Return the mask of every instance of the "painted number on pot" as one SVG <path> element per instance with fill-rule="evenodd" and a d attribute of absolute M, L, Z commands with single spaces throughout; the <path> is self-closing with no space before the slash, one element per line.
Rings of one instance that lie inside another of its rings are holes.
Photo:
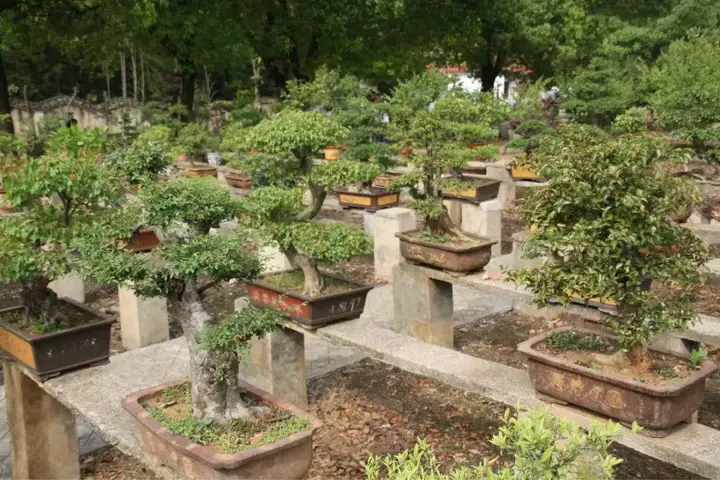
<path fill-rule="evenodd" d="M 331 305 L 330 310 L 330 314 L 338 314 L 352 312 L 363 309 L 363 305 L 364 297 L 360 296 L 346 301 L 342 301 Z"/>

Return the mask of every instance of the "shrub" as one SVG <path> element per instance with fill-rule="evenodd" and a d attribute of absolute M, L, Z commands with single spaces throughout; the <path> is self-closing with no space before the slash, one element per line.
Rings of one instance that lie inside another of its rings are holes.
<path fill-rule="evenodd" d="M 117 166 L 131 184 L 136 185 L 143 185 L 151 181 L 155 180 L 157 175 L 167 167 L 173 163 L 174 159 L 167 144 L 136 140 L 132 145 L 125 149 L 117 150 L 106 156 L 106 161 Z"/>
<path fill-rule="evenodd" d="M 198 123 L 188 123 L 178 133 L 175 142 L 176 147 L 178 152 L 188 156 L 191 162 L 199 159 L 206 153 L 218 147 L 218 139 L 211 136 L 206 126 Z"/>
<path fill-rule="evenodd" d="M 611 131 L 621 134 L 634 133 L 640 133 L 647 130 L 647 124 L 650 117 L 650 113 L 646 107 L 633 107 L 616 117 L 611 126 Z"/>

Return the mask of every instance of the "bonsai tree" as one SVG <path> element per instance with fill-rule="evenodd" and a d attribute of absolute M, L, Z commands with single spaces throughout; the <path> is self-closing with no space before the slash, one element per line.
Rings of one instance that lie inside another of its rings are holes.
<path fill-rule="evenodd" d="M 507 144 L 507 148 L 515 148 L 522 149 L 526 156 L 530 156 L 533 150 L 534 150 L 539 146 L 542 139 L 548 135 L 550 130 L 546 124 L 541 120 L 532 119 L 524 122 L 517 127 L 515 131 L 521 138 L 512 140 Z"/>
<path fill-rule="evenodd" d="M 66 318 L 58 308 L 57 295 L 47 287 L 50 282 L 75 270 L 74 242 L 88 234 L 109 214 L 124 195 L 125 187 L 117 171 L 101 160 L 104 132 L 100 130 L 86 132 L 74 127 L 60 129 L 49 140 L 52 151 L 38 158 L 25 157 L 2 162 L 2 176 L 7 199 L 15 209 L 24 209 L 24 215 L 4 218 L 0 223 L 0 282 L 20 282 L 22 286 L 21 298 L 27 318 L 34 322 L 38 331 L 45 332 L 67 328 L 72 319 Z"/>
<path fill-rule="evenodd" d="M 616 117 L 611 126 L 611 131 L 616 134 L 637 133 L 648 131 L 648 124 L 652 117 L 650 111 L 645 107 L 632 107 Z"/>
<path fill-rule="evenodd" d="M 176 149 L 179 154 L 186 155 L 191 164 L 202 158 L 204 154 L 215 149 L 219 144 L 217 138 L 211 136 L 207 128 L 203 125 L 199 123 L 189 123 L 180 129 L 175 140 Z"/>
<path fill-rule="evenodd" d="M 238 363 L 247 352 L 251 338 L 273 331 L 277 317 L 274 312 L 248 308 L 232 314 L 214 317 L 203 301 L 206 290 L 220 282 L 232 279 L 251 280 L 260 272 L 261 264 L 256 254 L 247 247 L 251 244 L 245 236 L 237 234 L 210 234 L 210 229 L 219 226 L 220 222 L 234 218 L 238 210 L 238 203 L 225 188 L 202 179 L 177 179 L 166 182 L 155 182 L 140 191 L 137 205 L 142 213 L 142 222 L 163 233 L 161 245 L 148 254 L 132 255 L 129 250 L 122 248 L 118 234 L 128 223 L 127 213 L 121 213 L 77 246 L 81 254 L 78 264 L 82 271 L 102 282 L 124 284 L 141 296 L 168 295 L 169 301 L 178 302 L 183 313 L 179 319 L 190 353 L 190 372 L 192 412 L 195 418 L 224 424 L 233 419 L 252 419 L 256 412 L 237 386 Z"/>
<path fill-rule="evenodd" d="M 460 89 L 447 90 L 448 77 L 441 73 L 430 70 L 398 86 L 388 104 L 391 119 L 390 128 L 394 135 L 406 145 L 413 148 L 414 153 L 403 160 L 414 170 L 390 182 L 392 188 L 408 187 L 414 199 L 410 206 L 425 218 L 425 230 L 434 237 L 449 236 L 466 239 L 466 235 L 452 223 L 442 200 L 441 192 L 443 171 L 447 169 L 460 169 L 466 166 L 468 161 L 482 154 L 483 150 L 468 147 L 468 139 L 491 138 L 493 134 L 491 126 L 482 119 L 482 107 Z"/>
<path fill-rule="evenodd" d="M 650 103 L 657 116 L 659 125 L 670 129 L 673 136 L 690 142 L 697 155 L 714 163 L 720 162 L 720 150 L 717 145 L 720 140 L 720 87 L 716 80 L 720 74 L 720 37 L 715 36 L 697 36 L 684 40 L 673 42 L 665 53 L 658 59 L 658 67 L 650 77 L 655 90 Z"/>
<path fill-rule="evenodd" d="M 119 149 L 110 153 L 106 157 L 107 162 L 115 165 L 125 176 L 131 185 L 144 185 L 156 179 L 158 174 L 164 170 L 173 163 L 174 159 L 167 143 L 136 139 L 130 146 L 124 149 Z"/>
<path fill-rule="evenodd" d="M 318 263 L 337 263 L 370 251 L 370 242 L 362 231 L 341 223 L 321 223 L 312 221 L 320 211 L 329 189 L 353 183 L 364 174 L 366 169 L 375 169 L 371 174 L 377 175 L 377 166 L 373 164 L 343 161 L 315 165 L 313 159 L 324 146 L 341 142 L 347 136 L 347 130 L 320 113 L 287 109 L 253 127 L 244 138 L 245 151 L 254 149 L 262 153 L 286 157 L 291 154 L 300 170 L 295 187 L 266 187 L 252 190 L 243 208 L 244 219 L 250 227 L 258 231 L 267 241 L 276 242 L 291 261 L 301 269 L 304 275 L 304 295 L 317 296 L 324 290 L 325 282 L 318 269 Z M 310 196 L 309 205 L 303 204 L 303 195 L 307 188 Z"/>
<path fill-rule="evenodd" d="M 594 420 L 587 432 L 570 421 L 558 418 L 544 410 L 533 410 L 511 414 L 511 410 L 506 410 L 500 429 L 490 442 L 512 458 L 501 467 L 495 467 L 496 459 L 489 461 L 485 460 L 482 464 L 473 468 L 461 467 L 446 475 L 441 473 L 441 465 L 426 442 L 419 440 L 412 450 L 393 455 L 371 457 L 365 465 L 366 480 L 377 480 L 385 478 L 390 480 L 491 480 L 536 479 L 559 480 L 570 478 L 604 480 L 615 479 L 614 468 L 623 461 L 609 453 L 614 438 L 621 429 L 614 422 L 600 423 Z M 639 431 L 638 425 L 633 425 L 633 432 Z"/>
<path fill-rule="evenodd" d="M 510 273 L 510 279 L 532 288 L 535 303 L 546 305 L 555 300 L 568 304 L 571 295 L 612 300 L 618 303 L 618 315 L 607 320 L 606 325 L 621 339 L 618 361 L 629 360 L 636 366 L 643 366 L 647 361 L 646 346 L 656 334 L 674 330 L 682 331 L 695 321 L 693 288 L 702 281 L 701 268 L 707 259 L 707 248 L 691 232 L 672 221 L 672 216 L 699 199 L 698 192 L 689 179 L 669 176 L 658 164 L 667 160 L 684 161 L 670 156 L 665 141 L 644 135 L 625 135 L 614 139 L 596 128 L 574 125 L 559 127 L 557 136 L 546 142 L 526 161 L 528 166 L 550 180 L 545 187 L 534 190 L 524 201 L 522 208 L 527 224 L 535 226 L 527 242 L 526 251 L 530 257 L 544 256 L 550 259 L 537 268 L 517 270 Z M 651 281 L 677 287 L 677 293 L 670 299 L 659 297 L 648 288 Z"/>

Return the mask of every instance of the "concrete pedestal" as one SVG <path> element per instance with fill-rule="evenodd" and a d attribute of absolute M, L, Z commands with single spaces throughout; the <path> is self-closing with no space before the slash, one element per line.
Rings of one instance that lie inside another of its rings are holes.
<path fill-rule="evenodd" d="M 120 322 L 121 326 L 121 335 L 123 346 L 129 350 L 143 347 L 168 340 L 169 336 L 169 324 L 167 306 L 167 299 L 163 297 L 145 298 L 138 297 L 132 289 L 121 286 L 118 289 Z"/>
<path fill-rule="evenodd" d="M 363 214 L 363 218 L 364 232 L 368 237 L 373 238 L 375 229 L 374 230 L 376 212 L 364 211 Z"/>
<path fill-rule="evenodd" d="M 56 292 L 59 298 L 66 297 L 80 303 L 85 303 L 85 290 L 83 278 L 76 274 L 72 273 L 63 276 L 55 281 L 50 282 L 49 288 Z"/>
<path fill-rule="evenodd" d="M 462 212 L 462 220 L 461 227 L 463 232 L 499 241 L 492 248 L 492 256 L 495 257 L 501 255 L 501 231 L 502 227 L 501 218 L 501 205 L 499 200 L 492 200 L 476 204 L 467 203 L 463 205 Z"/>
<path fill-rule="evenodd" d="M 264 266 L 263 273 L 283 272 L 284 271 L 293 270 L 295 267 L 286 255 L 283 254 L 277 246 L 265 245 L 260 250 L 260 257 Z"/>
<path fill-rule="evenodd" d="M 462 219 L 462 213 L 463 201 L 456 199 L 444 199 L 443 202 L 444 206 L 448 209 L 448 214 L 451 220 L 455 225 L 460 226 Z"/>
<path fill-rule="evenodd" d="M 69 480 L 81 478 L 78 458 L 77 431 L 74 414 L 25 375 L 17 365 L 5 363 L 4 368 L 4 376 L 8 421 L 11 439 L 13 479 L 65 479 Z"/>
<path fill-rule="evenodd" d="M 505 164 L 499 163 L 488 163 L 486 166 L 486 173 L 487 177 L 494 179 L 498 179 L 503 180 L 512 181 L 512 177 L 510 173 Z"/>
<path fill-rule="evenodd" d="M 308 409 L 305 362 L 304 335 L 293 330 L 283 328 L 279 328 L 265 337 L 252 342 L 250 357 L 239 365 L 239 378 L 288 402 L 302 409 Z"/>
<path fill-rule="evenodd" d="M 506 210 L 514 206 L 516 198 L 516 184 L 512 181 L 503 181 L 500 186 L 498 196 L 502 209 Z"/>
<path fill-rule="evenodd" d="M 412 210 L 405 208 L 396 207 L 379 211 L 375 214 L 374 227 L 374 258 L 375 274 L 377 279 L 389 282 L 392 278 L 393 267 L 404 261 L 400 253 L 399 239 L 395 237 L 395 233 L 408 231 L 416 229 L 416 217 Z"/>
<path fill-rule="evenodd" d="M 423 270 L 412 265 L 400 264 L 393 269 L 393 277 L 392 281 L 395 328 L 395 332 L 413 336 L 424 342 L 452 348 L 453 344 L 453 291 L 452 284 L 431 278 L 423 274 Z"/>

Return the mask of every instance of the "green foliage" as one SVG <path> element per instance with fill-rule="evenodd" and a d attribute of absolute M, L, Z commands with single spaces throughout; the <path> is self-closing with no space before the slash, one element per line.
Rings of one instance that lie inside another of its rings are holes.
<path fill-rule="evenodd" d="M 647 108 L 641 107 L 632 107 L 616 117 L 611 126 L 611 131 L 618 134 L 639 133 L 647 131 L 647 125 L 648 121 L 651 117 L 651 115 Z"/>
<path fill-rule="evenodd" d="M 530 155 L 532 151 L 538 148 L 543 139 L 551 134 L 551 132 L 545 123 L 540 120 L 527 120 L 517 127 L 516 132 L 523 138 L 511 140 L 507 145 L 508 148 L 518 148 L 523 150 L 526 155 Z"/>
<path fill-rule="evenodd" d="M 91 130 L 86 130 L 77 126 L 70 126 L 72 127 L 61 128 L 52 133 L 49 138 L 47 144 L 48 152 L 55 153 L 64 150 L 74 156 L 78 156 L 81 151 L 85 151 L 99 153 L 103 153 L 107 140 L 106 129 L 98 127 Z"/>
<path fill-rule="evenodd" d="M 651 104 L 657 115 L 660 125 L 669 128 L 675 137 L 690 140 L 699 153 L 716 162 L 720 158 L 720 154 L 715 145 L 708 145 L 720 141 L 720 86 L 716 80 L 720 74 L 720 37 L 716 36 L 696 36 L 689 39 L 674 42 L 658 61 L 658 68 L 651 77 L 656 90 L 651 100 Z"/>
<path fill-rule="evenodd" d="M 0 131 L 0 156 L 7 155 L 18 155 L 27 151 L 28 145 L 26 141 L 10 133 L 4 131 Z"/>
<path fill-rule="evenodd" d="M 312 174 L 312 181 L 317 184 L 329 189 L 350 185 L 359 182 L 368 187 L 373 179 L 382 173 L 384 168 L 377 163 L 340 160 L 339 161 L 329 162 L 323 164 L 315 167 Z"/>
<path fill-rule="evenodd" d="M 228 162 L 226 166 L 242 171 L 250 176 L 253 188 L 268 186 L 277 186 L 292 187 L 297 183 L 297 179 L 302 176 L 302 171 L 296 158 L 291 155 L 275 155 L 260 153 L 246 152 L 242 152 L 234 159 Z"/>
<path fill-rule="evenodd" d="M 559 350 L 566 351 L 588 350 L 593 351 L 604 351 L 609 347 L 602 337 L 583 334 L 579 334 L 574 331 L 553 331 L 548 334 L 546 338 L 546 343 L 548 347 Z"/>
<path fill-rule="evenodd" d="M 138 184 L 143 185 L 155 180 L 157 175 L 174 162 L 174 158 L 169 149 L 168 144 L 149 141 L 136 141 L 126 149 L 120 149 L 110 153 L 106 157 L 106 162 L 117 166 L 123 173 L 129 182 L 134 185 Z"/>
<path fill-rule="evenodd" d="M 511 113 L 513 120 L 519 122 L 524 123 L 531 120 L 538 120 L 543 119 L 552 120 L 551 115 L 548 115 L 548 108 L 542 101 L 542 95 L 551 87 L 549 79 L 545 79 L 541 78 L 533 82 L 524 82 L 518 87 L 514 106 Z"/>
<path fill-rule="evenodd" d="M 170 145 L 173 142 L 174 136 L 172 129 L 164 125 L 153 125 L 139 134 L 134 143 L 138 145 L 149 143 Z"/>
<path fill-rule="evenodd" d="M 689 356 L 689 360 L 693 369 L 699 369 L 703 360 L 708 357 L 709 351 L 703 347 L 698 349 L 694 349 L 690 352 Z"/>
<path fill-rule="evenodd" d="M 654 363 L 652 367 L 653 372 L 662 377 L 667 378 L 678 378 L 678 373 L 671 367 L 661 363 Z"/>
<path fill-rule="evenodd" d="M 614 437 L 619 433 L 619 426 L 611 422 L 603 424 L 594 421 L 587 432 L 572 422 L 555 417 L 545 410 L 530 410 L 522 414 L 513 414 L 508 409 L 503 418 L 503 425 L 490 442 L 511 456 L 512 460 L 501 468 L 493 468 L 496 461 L 485 461 L 477 467 L 462 467 L 447 474 L 441 473 L 441 466 L 427 443 L 419 439 L 412 450 L 384 457 L 373 456 L 365 464 L 366 480 L 496 480 L 537 479 L 560 480 L 568 478 L 613 480 L 614 476 L 614 467 L 623 461 L 608 453 Z M 633 431 L 639 430 L 634 424 Z"/>
<path fill-rule="evenodd" d="M 180 129 L 177 135 L 175 142 L 177 149 L 182 153 L 186 155 L 192 160 L 196 160 L 206 153 L 215 149 L 218 145 L 218 141 L 216 137 L 212 137 L 206 126 L 199 123 L 189 123 Z"/>
<path fill-rule="evenodd" d="M 571 292 L 586 298 L 602 298 L 614 300 L 619 304 L 619 314 L 606 324 L 621 338 L 621 348 L 631 348 L 646 343 L 655 335 L 666 331 L 686 329 L 695 319 L 693 308 L 695 297 L 690 287 L 702 281 L 701 267 L 707 259 L 707 248 L 692 233 L 672 222 L 672 216 L 700 199 L 690 180 L 668 176 L 657 164 L 666 161 L 685 161 L 672 156 L 664 140 L 644 135 L 629 135 L 613 138 L 594 128 L 567 124 L 558 129 L 558 135 L 543 143 L 538 151 L 521 163 L 549 180 L 547 185 L 530 193 L 524 200 L 522 208 L 527 224 L 537 226 L 527 242 L 526 253 L 531 258 L 542 256 L 550 259 L 537 268 L 516 270 L 509 277 L 532 288 L 537 304 L 546 305 L 556 300 L 565 304 L 569 303 Z M 649 279 L 680 288 L 671 300 L 661 299 L 647 289 Z"/>

